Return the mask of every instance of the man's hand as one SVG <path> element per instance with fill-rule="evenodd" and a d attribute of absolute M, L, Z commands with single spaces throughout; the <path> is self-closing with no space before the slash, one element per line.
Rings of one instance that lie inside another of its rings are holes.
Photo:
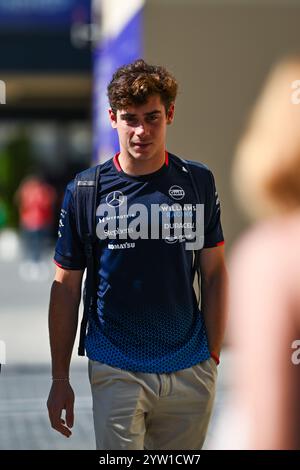
<path fill-rule="evenodd" d="M 83 270 L 67 270 L 57 266 L 54 280 L 51 290 L 49 312 L 49 329 L 52 363 L 52 375 L 54 378 L 47 404 L 50 421 L 53 428 L 68 438 L 72 434 L 69 428 L 73 427 L 74 415 L 74 393 L 68 379 L 70 363 L 78 322 L 78 310 L 80 301 Z M 61 415 L 65 409 L 65 416 Z"/>
<path fill-rule="evenodd" d="M 73 389 L 68 381 L 55 381 L 52 385 L 47 402 L 47 406 L 50 420 L 52 428 L 59 432 L 65 436 L 70 437 L 72 433 L 69 428 L 72 428 L 74 423 L 74 405 L 75 397 Z M 62 411 L 65 410 L 65 419 L 62 418 Z"/>

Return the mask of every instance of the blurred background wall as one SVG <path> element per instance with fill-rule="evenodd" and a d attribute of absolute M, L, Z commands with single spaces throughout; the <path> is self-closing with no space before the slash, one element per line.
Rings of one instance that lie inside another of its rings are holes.
<path fill-rule="evenodd" d="M 214 172 L 222 206 L 222 220 L 228 248 L 246 222 L 232 194 L 230 173 L 233 154 L 239 137 L 245 126 L 247 117 L 265 78 L 272 64 L 284 55 L 291 52 L 300 51 L 300 0 L 147 0 L 145 7 L 145 56 L 147 60 L 163 64 L 170 68 L 178 79 L 180 87 L 174 124 L 169 129 L 168 149 L 185 157 L 206 163 Z"/>

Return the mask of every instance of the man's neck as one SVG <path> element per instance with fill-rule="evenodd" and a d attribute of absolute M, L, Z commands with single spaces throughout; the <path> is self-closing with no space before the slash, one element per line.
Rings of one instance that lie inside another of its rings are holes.
<path fill-rule="evenodd" d="M 132 176 L 136 176 L 145 175 L 153 173 L 161 168 L 164 164 L 166 160 L 166 153 L 167 152 L 163 151 L 160 156 L 152 159 L 146 160 L 142 160 L 134 158 L 130 155 L 126 154 L 122 154 L 122 151 L 118 156 L 118 161 L 121 168 L 123 172 L 127 174 Z"/>

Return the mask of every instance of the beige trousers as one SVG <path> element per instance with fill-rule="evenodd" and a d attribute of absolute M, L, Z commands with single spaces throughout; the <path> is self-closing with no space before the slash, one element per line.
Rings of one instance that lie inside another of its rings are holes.
<path fill-rule="evenodd" d="M 97 450 L 160 450 L 164 449 L 191 450 L 198 450 L 202 448 L 210 419 L 215 395 L 215 386 L 217 374 L 217 367 L 214 360 L 210 358 L 189 368 L 166 374 L 133 372 L 120 369 L 95 361 L 89 360 L 89 376 L 92 390 L 94 423 Z"/>

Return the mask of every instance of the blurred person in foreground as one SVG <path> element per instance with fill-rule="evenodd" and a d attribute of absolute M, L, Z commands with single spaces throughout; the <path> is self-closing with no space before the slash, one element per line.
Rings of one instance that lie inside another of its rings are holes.
<path fill-rule="evenodd" d="M 300 56 L 286 58 L 273 68 L 252 113 L 248 128 L 238 147 L 233 170 L 234 183 L 237 194 L 246 212 L 258 222 L 238 240 L 231 254 L 230 271 L 231 275 L 229 332 L 234 358 L 232 409 L 228 414 L 230 421 L 224 420 L 224 432 L 227 438 L 223 445 L 230 448 L 255 449 L 300 449 L 300 349 L 300 135 L 300 108 L 295 95 L 300 92 L 291 86 L 300 78 Z"/>
<path fill-rule="evenodd" d="M 89 315 L 89 326 L 85 341 L 93 399 L 93 410 L 97 449 L 200 449 L 204 441 L 214 401 L 217 367 L 224 333 L 226 306 L 226 274 L 219 202 L 212 172 L 201 163 L 185 161 L 166 151 L 166 129 L 173 121 L 177 82 L 165 68 L 148 64 L 141 60 L 117 69 L 108 87 L 110 124 L 118 133 L 120 152 L 100 166 L 100 189 L 97 202 L 97 236 L 94 247 L 94 258 L 97 262 L 94 292 L 97 300 Z M 55 255 L 57 270 L 51 293 L 49 319 L 52 360 L 53 382 L 48 401 L 49 415 L 52 427 L 68 438 L 73 424 L 74 393 L 69 381 L 69 367 L 77 325 L 82 278 L 86 265 L 86 260 L 79 234 L 74 205 L 74 181 L 67 188 L 62 211 L 62 222 Z M 182 225 L 182 212 L 186 203 L 193 220 L 197 224 L 196 204 L 204 204 L 204 213 L 200 217 L 204 230 L 204 242 L 197 249 L 202 282 L 202 302 L 200 311 L 193 287 L 194 274 L 192 249 L 187 248 L 188 236 L 186 232 L 169 237 L 152 236 L 152 228 L 165 228 L 154 217 L 157 204 L 170 210 L 169 224 Z M 115 228 L 101 240 L 98 231 L 115 219 L 121 228 L 120 218 L 130 225 L 122 228 L 125 240 Z M 150 220 L 151 235 L 140 236 Z M 138 218 L 139 228 L 133 229 L 138 209 L 144 215 Z M 121 212 L 128 199 L 128 214 L 125 220 Z"/>

